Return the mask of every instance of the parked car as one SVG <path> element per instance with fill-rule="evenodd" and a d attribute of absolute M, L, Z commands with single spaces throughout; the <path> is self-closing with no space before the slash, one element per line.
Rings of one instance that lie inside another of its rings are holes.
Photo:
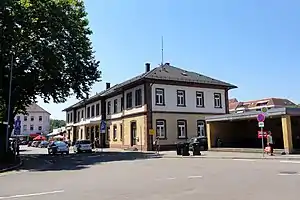
<path fill-rule="evenodd" d="M 39 145 L 40 148 L 47 148 L 49 144 L 49 142 L 47 141 L 42 141 Z"/>
<path fill-rule="evenodd" d="M 200 147 L 201 152 L 202 151 L 206 151 L 208 150 L 208 146 L 207 137 L 205 136 L 196 136 L 198 137 L 194 137 L 190 138 L 187 142 L 189 143 L 189 150 L 192 151 L 193 151 L 193 145 L 196 143 L 198 143 Z"/>
<path fill-rule="evenodd" d="M 58 154 L 58 153 L 62 154 L 66 153 L 64 154 L 69 154 L 69 149 L 68 145 L 64 142 L 60 141 L 56 141 L 52 143 L 48 146 L 48 154 Z"/>
<path fill-rule="evenodd" d="M 91 141 L 87 140 L 80 140 L 76 141 L 76 142 L 73 148 L 75 153 L 90 152 L 91 154 L 92 150 L 92 146 Z"/>

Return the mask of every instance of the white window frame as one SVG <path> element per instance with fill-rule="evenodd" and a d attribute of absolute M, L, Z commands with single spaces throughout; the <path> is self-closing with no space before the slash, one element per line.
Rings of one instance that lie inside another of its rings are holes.
<path fill-rule="evenodd" d="M 23 131 L 27 131 L 27 125 L 23 125 Z"/>
<path fill-rule="evenodd" d="M 204 92 L 198 91 L 196 93 L 196 106 L 199 107 L 204 107 Z"/>
<path fill-rule="evenodd" d="M 31 116 L 30 119 L 30 121 L 34 121 L 34 116 Z"/>
<path fill-rule="evenodd" d="M 182 139 L 187 138 L 187 129 L 186 131 L 187 127 L 187 122 L 183 120 L 178 120 L 177 123 L 177 132 L 178 132 L 177 134 L 179 139 Z M 180 128 L 180 132 L 179 130 Z"/>
<path fill-rule="evenodd" d="M 164 103 L 164 90 L 160 88 L 155 88 L 155 105 L 164 105 L 165 101 Z"/>
<path fill-rule="evenodd" d="M 38 126 L 38 130 L 41 131 L 42 131 L 43 127 L 42 129 L 42 126 Z"/>
<path fill-rule="evenodd" d="M 156 120 L 156 136 L 160 138 L 161 139 L 165 139 L 166 137 L 166 124 L 165 120 Z"/>
<path fill-rule="evenodd" d="M 26 115 L 24 117 L 24 121 L 27 121 L 28 119 Z"/>
<path fill-rule="evenodd" d="M 30 127 L 30 131 L 33 131 L 34 129 L 34 125 L 31 124 Z"/>
<path fill-rule="evenodd" d="M 178 90 L 177 93 L 177 106 L 185 106 L 185 91 L 182 90 Z"/>
<path fill-rule="evenodd" d="M 115 124 L 113 127 L 113 140 L 116 141 L 118 136 L 117 131 L 117 127 Z"/>
<path fill-rule="evenodd" d="M 203 120 L 198 120 L 197 123 L 197 136 L 206 136 L 205 121 Z"/>
<path fill-rule="evenodd" d="M 41 116 L 39 116 L 39 120 L 40 122 L 43 121 L 43 117 Z"/>
<path fill-rule="evenodd" d="M 222 108 L 221 94 L 219 93 L 214 93 L 214 107 L 217 108 Z"/>

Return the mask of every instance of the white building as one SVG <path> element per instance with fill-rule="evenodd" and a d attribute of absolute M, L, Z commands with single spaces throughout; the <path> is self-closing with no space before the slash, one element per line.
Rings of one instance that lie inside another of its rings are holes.
<path fill-rule="evenodd" d="M 20 135 L 26 135 L 33 134 L 37 133 L 48 134 L 50 129 L 50 113 L 42 108 L 38 105 L 37 104 L 33 104 L 27 108 L 27 115 L 20 114 L 15 117 L 15 120 L 20 118 L 21 122 L 21 126 Z"/>

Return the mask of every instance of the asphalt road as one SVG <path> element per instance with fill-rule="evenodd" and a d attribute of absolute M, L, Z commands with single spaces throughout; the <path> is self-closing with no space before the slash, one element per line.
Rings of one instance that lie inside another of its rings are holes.
<path fill-rule="evenodd" d="M 181 199 L 232 200 L 242 200 L 265 199 L 280 200 L 284 199 L 293 200 L 299 199 L 300 171 L 300 162 L 294 162 L 270 160 L 239 160 L 188 158 L 154 158 L 148 159 L 140 153 L 85 154 L 53 157 L 45 155 L 38 156 L 27 151 L 28 163 L 20 171 L 0 175 L 0 199 L 24 199 L 36 200 L 40 199 L 47 200 L 59 199 L 86 200 L 94 199 L 109 200 L 123 199 L 138 200 L 177 200 Z M 50 160 L 55 162 L 46 162 Z"/>

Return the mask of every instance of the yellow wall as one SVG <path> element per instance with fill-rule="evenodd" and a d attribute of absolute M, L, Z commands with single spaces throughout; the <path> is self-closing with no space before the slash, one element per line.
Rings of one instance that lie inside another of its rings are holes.
<path fill-rule="evenodd" d="M 204 120 L 207 115 L 195 114 L 185 114 L 175 113 L 177 114 L 171 113 L 153 113 L 153 129 L 157 130 L 156 129 L 156 121 L 157 119 L 161 119 L 166 120 L 167 139 L 163 140 L 165 139 L 160 140 L 160 144 L 163 145 L 172 145 L 176 143 L 177 142 L 185 140 L 183 139 L 178 139 L 177 136 L 177 120 L 186 120 L 187 122 L 187 137 L 190 138 L 194 136 L 197 136 L 197 120 Z"/>
<path fill-rule="evenodd" d="M 282 116 L 281 121 L 282 119 L 282 126 L 283 136 L 284 148 L 286 153 L 292 153 L 293 149 L 292 133 L 291 122 L 291 117 L 289 116 Z"/>
<path fill-rule="evenodd" d="M 136 121 L 137 130 L 136 131 L 136 135 L 138 139 L 136 142 L 136 147 L 139 148 L 143 147 L 144 150 L 146 144 L 147 138 L 145 122 L 146 117 L 145 115 L 141 115 L 141 116 L 130 117 L 117 120 L 110 120 L 106 123 L 110 126 L 110 146 L 116 148 L 118 148 L 129 147 L 131 143 L 131 129 L 130 131 L 131 123 L 132 121 Z M 113 127 L 116 126 L 117 128 L 117 139 L 113 141 Z M 124 125 L 123 126 L 123 138 L 121 142 L 120 134 L 121 132 L 120 127 L 121 129 L 120 124 Z"/>

